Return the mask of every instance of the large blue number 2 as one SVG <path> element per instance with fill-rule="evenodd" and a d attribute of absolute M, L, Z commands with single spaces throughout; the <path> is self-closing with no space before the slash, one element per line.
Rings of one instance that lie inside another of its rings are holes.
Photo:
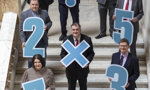
<path fill-rule="evenodd" d="M 113 38 L 116 43 L 119 44 L 120 39 L 122 38 L 126 38 L 129 42 L 130 46 L 132 43 L 134 29 L 132 24 L 129 20 L 133 18 L 134 13 L 131 11 L 126 11 L 121 9 L 117 9 L 116 7 L 115 11 L 116 19 L 114 23 L 114 28 L 118 30 L 121 30 L 121 33 L 115 32 L 113 32 Z M 123 19 L 127 18 L 126 19 L 126 20 Z"/>
<path fill-rule="evenodd" d="M 45 56 L 45 49 L 43 48 L 35 48 L 35 47 L 39 41 L 42 37 L 44 33 L 44 29 L 43 31 L 44 27 L 44 23 L 42 19 L 37 17 L 31 17 L 27 18 L 24 22 L 23 27 L 23 31 L 33 31 L 33 32 L 27 41 L 25 47 L 23 49 L 23 57 L 33 57 L 33 55 L 37 54 L 41 54 L 44 58 Z"/>
<path fill-rule="evenodd" d="M 128 74 L 127 70 L 123 67 L 119 65 L 113 65 L 113 64 L 107 68 L 106 72 L 106 76 L 112 79 L 111 85 L 109 86 L 113 89 L 118 90 L 125 90 L 125 86 L 127 83 Z"/>

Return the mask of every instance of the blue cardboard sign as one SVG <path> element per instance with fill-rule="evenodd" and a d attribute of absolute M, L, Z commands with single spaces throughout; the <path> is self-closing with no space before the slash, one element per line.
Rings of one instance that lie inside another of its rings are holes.
<path fill-rule="evenodd" d="M 113 64 L 111 65 L 107 68 L 106 73 L 105 73 L 108 78 L 112 78 L 110 79 L 112 80 L 110 86 L 111 89 L 120 90 L 126 90 L 125 87 L 127 83 L 128 78 L 128 74 L 127 70 L 123 67 L 119 65 Z"/>
<path fill-rule="evenodd" d="M 121 30 L 121 33 L 115 32 L 113 32 L 113 38 L 116 43 L 119 44 L 119 42 L 122 38 L 126 38 L 129 42 L 129 46 L 130 45 L 132 44 L 133 36 L 134 29 L 132 24 L 130 20 L 133 18 L 134 12 L 132 11 L 128 11 L 121 9 L 116 8 L 115 11 L 116 20 L 114 22 L 114 28 L 117 30 Z"/>
<path fill-rule="evenodd" d="M 27 82 L 23 83 L 22 82 L 23 90 L 45 90 L 45 86 L 44 79 L 42 78 L 40 78 L 38 79 Z"/>
<path fill-rule="evenodd" d="M 65 4 L 69 7 L 74 7 L 76 4 L 76 0 L 65 0 Z"/>
<path fill-rule="evenodd" d="M 68 67 L 73 61 L 75 61 L 83 68 L 90 62 L 86 59 L 88 58 L 84 58 L 86 57 L 83 55 L 84 50 L 85 51 L 90 47 L 88 43 L 84 40 L 76 47 L 68 40 L 67 40 L 61 45 L 68 53 L 69 54 L 65 56 L 61 61 L 62 64 L 66 66 L 64 67 Z"/>
<path fill-rule="evenodd" d="M 38 43 L 42 37 L 44 33 L 44 22 L 41 18 L 37 17 L 30 17 L 26 19 L 25 20 L 23 24 L 23 31 L 25 31 L 32 32 L 32 33 L 26 42 L 26 44 L 24 48 L 23 49 L 23 57 L 32 57 L 36 54 L 41 54 L 44 58 L 45 56 L 45 48 L 35 48 L 35 47 Z"/>

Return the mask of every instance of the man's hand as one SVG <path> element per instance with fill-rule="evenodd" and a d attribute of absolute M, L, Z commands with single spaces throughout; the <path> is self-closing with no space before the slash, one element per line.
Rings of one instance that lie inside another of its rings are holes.
<path fill-rule="evenodd" d="M 132 19 L 130 20 L 133 22 L 137 22 L 139 20 L 135 17 Z"/>
<path fill-rule="evenodd" d="M 116 18 L 116 16 L 114 14 L 112 18 L 113 18 L 114 21 Z"/>
<path fill-rule="evenodd" d="M 46 31 L 47 30 L 47 26 L 44 26 L 44 30 Z"/>
<path fill-rule="evenodd" d="M 130 84 L 128 82 L 125 87 L 126 88 L 128 88 Z"/>
<path fill-rule="evenodd" d="M 88 63 L 87 66 L 86 64 L 84 68 L 87 68 L 88 67 Z"/>
<path fill-rule="evenodd" d="M 25 42 L 22 43 L 22 48 L 25 47 Z"/>

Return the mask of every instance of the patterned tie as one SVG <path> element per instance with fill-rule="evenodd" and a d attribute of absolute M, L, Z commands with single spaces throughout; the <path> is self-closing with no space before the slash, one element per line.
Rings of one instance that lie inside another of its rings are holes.
<path fill-rule="evenodd" d="M 122 54 L 120 61 L 120 65 L 122 66 L 124 57 Z"/>
<path fill-rule="evenodd" d="M 127 0 L 127 1 L 126 5 L 125 10 L 128 10 L 129 4 L 129 0 Z"/>
<path fill-rule="evenodd" d="M 76 43 L 75 46 L 79 45 L 78 44 L 78 39 L 76 39 Z"/>

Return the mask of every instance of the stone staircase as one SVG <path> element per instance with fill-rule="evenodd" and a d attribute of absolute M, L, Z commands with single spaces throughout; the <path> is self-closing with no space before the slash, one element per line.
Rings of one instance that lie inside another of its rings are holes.
<path fill-rule="evenodd" d="M 105 71 L 106 69 L 110 64 L 112 52 L 113 53 L 118 51 L 118 47 L 114 42 L 110 36 L 105 37 L 101 39 L 97 39 L 93 38 L 99 33 L 99 15 L 98 13 L 96 0 L 81 0 L 80 9 L 80 22 L 82 30 L 82 34 L 83 33 L 91 37 L 93 42 L 95 54 L 95 56 L 91 64 L 90 65 L 90 72 L 88 76 L 88 90 L 110 90 L 109 87 L 109 82 L 106 76 L 105 75 Z M 67 90 L 67 80 L 65 74 L 65 69 L 60 62 L 60 60 L 61 60 L 59 55 L 61 50 L 61 43 L 63 42 L 58 41 L 58 39 L 60 35 L 60 27 L 59 16 L 57 0 L 49 7 L 49 14 L 53 23 L 53 25 L 49 32 L 49 45 L 47 49 L 47 55 L 46 66 L 52 69 L 55 75 L 55 80 L 56 90 Z M 148 89 L 147 70 L 145 56 L 144 45 L 141 34 L 138 35 L 137 46 L 137 54 L 140 60 L 140 76 L 137 81 L 137 89 L 135 90 L 150 90 Z M 21 56 L 17 65 L 15 82 L 15 86 L 14 90 L 20 90 L 20 86 L 21 78 L 23 73 L 27 68 L 27 60 L 24 59 L 23 60 Z M 72 22 L 70 14 L 69 15 L 68 20 L 68 24 L 67 29 L 68 27 L 68 34 L 70 34 L 70 26 Z M 26 4 L 24 10 L 28 9 L 30 7 Z M 79 86 L 77 84 L 77 90 L 79 90 Z"/>

